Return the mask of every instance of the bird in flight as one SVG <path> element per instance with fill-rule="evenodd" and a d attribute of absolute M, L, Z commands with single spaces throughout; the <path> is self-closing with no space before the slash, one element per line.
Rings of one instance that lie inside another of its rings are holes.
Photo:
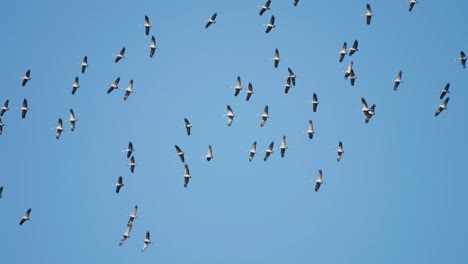
<path fill-rule="evenodd" d="M 435 116 L 438 116 L 442 111 L 447 109 L 447 105 L 449 101 L 450 97 L 447 97 L 443 102 L 443 103 L 438 106 L 438 108 L 435 113 Z"/>
<path fill-rule="evenodd" d="M 86 69 L 88 66 L 88 60 L 87 56 L 85 56 L 81 64 L 82 68 L 81 67 L 81 71 L 84 75 Z"/>
<path fill-rule="evenodd" d="M 261 8 L 260 12 L 259 13 L 260 16 L 262 16 L 265 11 L 270 10 L 270 8 L 271 0 L 267 0 L 267 2 L 265 2 L 265 3 Z"/>
<path fill-rule="evenodd" d="M 24 215 L 25 216 L 22 216 L 20 221 L 19 224 L 19 225 L 23 225 L 25 222 L 30 220 L 30 218 L 31 208 L 29 208 Z"/>
<path fill-rule="evenodd" d="M 217 12 L 216 14 L 215 12 L 207 22 L 205 26 L 205 28 L 207 28 L 212 24 L 216 23 Z"/>
<path fill-rule="evenodd" d="M 123 57 L 124 59 L 124 56 L 126 49 L 124 46 L 119 53 L 114 56 L 116 56 L 115 61 L 115 63 L 119 62 Z"/>
<path fill-rule="evenodd" d="M 30 73 L 31 72 L 29 68 L 23 77 L 22 78 L 23 80 L 22 83 L 23 88 L 30 79 L 31 79 L 30 74 Z"/>
<path fill-rule="evenodd" d="M 152 242 L 150 238 L 150 232 L 148 231 L 146 231 L 146 235 L 144 240 L 144 244 L 142 249 L 141 252 L 145 251 Z"/>
<path fill-rule="evenodd" d="M 274 27 L 275 29 L 275 17 L 273 14 L 270 19 L 270 21 L 267 25 L 266 23 L 266 31 L 264 32 L 269 33 Z"/>
<path fill-rule="evenodd" d="M 148 35 L 150 31 L 151 25 L 151 24 L 147 15 L 145 15 L 145 21 L 144 25 L 145 29 L 145 34 Z"/>

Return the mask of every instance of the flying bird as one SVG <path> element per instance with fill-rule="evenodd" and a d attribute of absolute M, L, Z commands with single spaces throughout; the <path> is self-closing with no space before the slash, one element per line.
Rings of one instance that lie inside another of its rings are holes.
<path fill-rule="evenodd" d="M 81 71 L 84 75 L 86 69 L 88 66 L 88 60 L 87 56 L 85 56 L 81 64 Z"/>
<path fill-rule="evenodd" d="M 210 144 L 208 147 L 208 149 L 207 153 L 205 157 L 207 161 L 209 161 L 213 158 L 212 147 Z"/>
<path fill-rule="evenodd" d="M 5 112 L 9 110 L 9 100 L 6 100 L 4 103 L 4 104 L 1 109 L 0 116 L 2 116 L 6 113 Z"/>
<path fill-rule="evenodd" d="M 184 187 L 187 187 L 190 179 L 191 177 L 189 169 L 187 164 L 185 164 L 184 167 L 184 176 L 183 174 L 184 180 Z"/>
<path fill-rule="evenodd" d="M 123 57 L 124 59 L 124 56 L 126 49 L 124 46 L 119 53 L 114 56 L 116 56 L 115 61 L 115 63 L 119 62 Z"/>
<path fill-rule="evenodd" d="M 150 49 L 150 58 L 152 58 L 153 57 L 156 50 L 157 49 L 155 37 L 153 36 L 152 35 L 151 42 L 151 43 L 149 47 Z"/>
<path fill-rule="evenodd" d="M 122 246 L 123 244 L 126 240 L 126 239 L 130 238 L 130 233 L 132 228 L 132 224 L 129 224 L 127 227 L 127 228 L 124 234 L 123 235 L 123 236 L 119 243 L 119 246 Z"/>
<path fill-rule="evenodd" d="M 347 55 L 352 56 L 356 51 L 360 50 L 358 48 L 358 40 L 355 40 L 351 48 L 350 47 L 349 54 Z"/>
<path fill-rule="evenodd" d="M 137 165 L 135 161 L 135 160 L 134 156 L 131 156 L 129 165 L 130 167 L 131 173 L 134 173 L 135 166 Z"/>
<path fill-rule="evenodd" d="M 312 120 L 309 120 L 308 125 L 308 130 L 305 132 L 307 132 L 310 139 L 313 139 L 313 136 L 315 132 L 314 132 L 313 128 L 313 124 Z"/>
<path fill-rule="evenodd" d="M 315 188 L 315 192 L 319 192 L 317 191 L 319 190 L 322 183 L 323 183 L 322 176 L 322 170 L 320 169 L 318 173 L 317 179 L 315 180 L 316 184 Z"/>
<path fill-rule="evenodd" d="M 344 42 L 342 48 L 339 53 L 340 55 L 339 60 L 340 64 L 342 62 L 344 58 L 347 53 L 347 42 Z"/>
<path fill-rule="evenodd" d="M 269 157 L 273 152 L 273 150 L 274 142 L 272 141 L 269 146 L 267 150 L 265 150 L 264 162 L 265 160 L 266 162 Z"/>
<path fill-rule="evenodd" d="M 356 77 L 354 70 L 351 70 L 349 77 L 351 85 L 352 86 L 354 86 L 355 82 L 356 78 L 357 80 L 357 75 Z"/>
<path fill-rule="evenodd" d="M 315 92 L 313 95 L 312 105 L 313 107 L 313 112 L 316 112 L 317 110 L 318 105 L 319 103 L 318 98 Z"/>
<path fill-rule="evenodd" d="M 288 67 L 289 77 L 291 80 L 292 85 L 295 86 L 296 84 L 296 77 L 297 77 L 292 70 Z"/>
<path fill-rule="evenodd" d="M 128 145 L 127 149 L 126 149 L 122 151 L 127 153 L 127 158 L 130 158 L 131 156 L 133 151 L 135 151 L 134 146 L 133 148 L 133 143 L 130 141 L 128 144 Z"/>
<path fill-rule="evenodd" d="M 72 94 L 73 96 L 79 87 L 80 89 L 79 81 L 79 77 L 75 77 L 75 80 L 73 84 L 72 85 Z"/>
<path fill-rule="evenodd" d="M 460 51 L 460 57 L 458 58 L 457 59 L 461 61 L 462 68 L 464 69 L 466 68 L 466 64 L 467 58 L 465 55 L 464 51 Z"/>
<path fill-rule="evenodd" d="M 447 109 L 447 105 L 449 101 L 450 97 L 447 97 L 443 102 L 443 103 L 439 105 L 437 111 L 436 110 L 435 116 L 438 116 L 442 111 Z"/>
<path fill-rule="evenodd" d="M 286 149 L 288 148 L 286 144 L 286 136 L 283 136 L 282 139 L 280 149 L 280 153 L 282 158 L 284 157 Z"/>
<path fill-rule="evenodd" d="M 31 208 L 29 208 L 24 215 L 25 216 L 22 216 L 20 221 L 19 224 L 19 225 L 23 225 L 25 222 L 30 220 L 30 218 Z"/>
<path fill-rule="evenodd" d="M 0 200 L 2 198 L 3 188 L 3 186 L 0 186 Z"/>
<path fill-rule="evenodd" d="M 145 251 L 152 242 L 150 238 L 150 232 L 148 231 L 146 231 L 146 236 L 144 240 L 144 244 L 142 249 L 141 252 Z"/>
<path fill-rule="evenodd" d="M 24 76 L 23 75 L 22 80 L 23 78 L 22 83 L 23 88 L 30 79 L 31 79 L 30 74 L 30 69 L 28 69 Z"/>
<path fill-rule="evenodd" d="M 451 93 L 449 91 L 450 83 L 447 83 L 442 91 L 441 90 L 440 99 L 442 100 L 447 93 Z"/>
<path fill-rule="evenodd" d="M 246 101 L 250 101 L 249 100 L 251 96 L 254 92 L 253 91 L 253 87 L 251 83 L 249 81 L 248 88 L 247 92 Z"/>
<path fill-rule="evenodd" d="M 251 162 L 254 157 L 256 153 L 256 147 L 257 143 L 255 140 L 254 143 L 253 143 L 250 151 L 248 152 L 250 153 L 249 156 L 249 161 Z"/>
<path fill-rule="evenodd" d="M 205 28 L 207 28 L 212 24 L 216 23 L 216 20 L 215 22 L 217 15 L 217 13 L 214 13 L 211 17 L 207 22 L 205 26 Z"/>
<path fill-rule="evenodd" d="M 344 76 L 345 80 L 347 80 L 349 76 L 350 75 L 352 70 L 353 70 L 353 61 L 351 61 L 348 65 L 348 67 L 346 71 Z"/>
<path fill-rule="evenodd" d="M 179 146 L 175 145 L 174 144 L 177 154 L 182 162 L 183 163 L 185 163 L 185 159 L 184 154 L 185 154 L 181 149 Z"/>
<path fill-rule="evenodd" d="M 151 24 L 147 15 L 145 15 L 145 21 L 144 25 L 145 29 L 145 34 L 148 35 L 150 31 L 151 25 Z"/>
<path fill-rule="evenodd" d="M 185 126 L 188 137 L 189 135 L 190 137 L 192 125 L 191 124 L 187 118 L 184 118 Z"/>
<path fill-rule="evenodd" d="M 113 90 L 118 89 L 118 85 L 120 81 L 120 77 L 117 77 L 117 78 L 114 82 L 109 88 L 107 92 L 107 94 L 110 94 Z"/>
<path fill-rule="evenodd" d="M 373 15 L 370 4 L 368 3 L 367 2 L 366 9 L 366 13 L 364 14 L 366 17 L 366 21 L 367 25 L 370 25 L 371 19 Z"/>
<path fill-rule="evenodd" d="M 241 80 L 240 76 L 237 76 L 236 84 L 235 89 L 235 94 L 233 95 L 237 96 L 242 89 Z"/>
<path fill-rule="evenodd" d="M 76 120 L 75 115 L 73 109 L 70 109 L 70 117 L 69 122 L 70 120 L 71 131 L 73 132 L 75 128 L 75 126 L 77 119 Z"/>
<path fill-rule="evenodd" d="M 58 125 L 56 127 L 56 139 L 59 139 L 63 130 L 64 130 L 63 127 L 62 119 L 60 117 L 58 120 Z"/>
<path fill-rule="evenodd" d="M 116 189 L 116 193 L 119 193 L 121 188 L 124 186 L 123 180 L 122 176 L 119 176 L 117 184 L 115 184 Z"/>
<path fill-rule="evenodd" d="M 275 54 L 273 59 L 274 61 L 274 67 L 277 68 L 281 59 L 280 58 L 279 50 L 277 49 L 275 49 Z"/>
<path fill-rule="evenodd" d="M 415 4 L 419 2 L 416 0 L 410 0 L 409 5 L 409 12 L 411 12 Z"/>
<path fill-rule="evenodd" d="M 397 75 L 396 79 L 394 81 L 394 91 L 398 91 L 397 90 L 399 86 L 402 81 L 402 71 L 400 70 Z"/>
<path fill-rule="evenodd" d="M 343 152 L 344 154 L 343 145 L 341 141 L 340 140 L 339 145 L 337 151 L 338 155 L 337 153 L 337 161 L 339 162 L 341 159 Z"/>
<path fill-rule="evenodd" d="M 129 215 L 129 219 L 127 225 L 128 226 L 132 226 L 133 224 L 133 222 L 137 217 L 138 206 L 136 205 L 135 204 L 133 211 L 132 209 L 132 213 Z"/>
<path fill-rule="evenodd" d="M 23 104 L 21 108 L 20 108 L 22 112 L 22 118 L 25 119 L 27 112 L 29 109 L 27 99 L 24 99 L 23 102 Z"/>
<path fill-rule="evenodd" d="M 359 111 L 365 112 L 369 111 L 368 105 L 365 99 L 366 98 L 361 98 L 362 109 Z"/>
<path fill-rule="evenodd" d="M 133 89 L 133 79 L 131 80 L 130 81 L 126 89 L 125 90 L 124 100 L 127 100 L 130 94 L 134 92 Z"/>
<path fill-rule="evenodd" d="M 288 77 L 285 86 L 284 84 L 285 88 L 285 94 L 287 94 L 289 90 L 292 86 L 291 82 L 291 78 L 289 77 Z"/>
<path fill-rule="evenodd" d="M 261 17 L 266 10 L 270 10 L 270 7 L 269 7 L 271 3 L 271 0 L 267 0 L 267 2 L 262 6 L 260 11 L 259 14 Z"/>
<path fill-rule="evenodd" d="M 264 111 L 262 115 L 261 116 L 262 120 L 261 118 L 261 124 L 260 124 L 262 128 L 264 126 L 266 122 L 269 117 L 269 113 L 268 106 L 267 104 L 264 108 Z"/>
<path fill-rule="evenodd" d="M 3 122 L 0 117 L 0 136 L 2 134 L 3 130 L 4 123 Z"/>
<path fill-rule="evenodd" d="M 231 126 L 234 118 L 235 117 L 235 113 L 234 115 L 232 108 L 231 109 L 230 105 L 227 105 L 227 110 L 228 114 L 227 112 L 228 120 L 228 126 Z"/>
<path fill-rule="evenodd" d="M 369 110 L 365 112 L 364 111 L 365 119 L 365 120 L 366 125 L 370 120 L 373 115 L 375 115 L 375 106 L 377 105 L 373 104 Z"/>
<path fill-rule="evenodd" d="M 273 14 L 270 19 L 270 21 L 267 25 L 266 23 L 266 31 L 264 32 L 269 33 L 273 27 L 274 29 L 275 27 L 275 17 Z"/>

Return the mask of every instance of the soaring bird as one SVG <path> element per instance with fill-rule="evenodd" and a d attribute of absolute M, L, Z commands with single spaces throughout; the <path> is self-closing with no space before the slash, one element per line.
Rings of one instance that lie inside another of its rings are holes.
<path fill-rule="evenodd" d="M 347 80 L 349 76 L 350 75 L 352 70 L 353 70 L 353 61 L 350 61 L 349 65 L 348 63 L 348 67 L 347 69 L 344 76 L 345 80 Z"/>
<path fill-rule="evenodd" d="M 357 75 L 356 77 L 354 70 L 352 69 L 349 76 L 350 82 L 352 87 L 353 85 L 354 87 L 355 81 L 357 79 Z"/>
<path fill-rule="evenodd" d="M 150 58 L 152 58 L 153 57 L 156 50 L 157 49 L 155 37 L 153 36 L 152 35 L 151 42 L 151 43 L 149 47 L 150 49 Z"/>
<path fill-rule="evenodd" d="M 22 78 L 22 86 L 24 87 L 29 80 L 31 79 L 30 74 L 30 69 L 28 69 L 24 76 Z"/>
<path fill-rule="evenodd" d="M 209 144 L 207 153 L 205 157 L 207 161 L 210 161 L 213 157 L 212 146 L 210 145 Z"/>
<path fill-rule="evenodd" d="M 260 124 L 262 128 L 264 126 L 266 122 L 269 117 L 269 113 L 268 106 L 267 104 L 264 108 L 264 111 L 262 115 L 261 116 L 262 120 L 261 118 L 261 124 Z"/>
<path fill-rule="evenodd" d="M 86 69 L 88 66 L 88 60 L 87 56 L 85 56 L 81 64 L 81 71 L 84 75 Z"/>
<path fill-rule="evenodd" d="M 29 109 L 27 99 L 24 99 L 23 102 L 22 107 L 20 108 L 22 112 L 22 118 L 24 119 L 26 116 L 27 112 Z"/>
<path fill-rule="evenodd" d="M 343 145 L 341 141 L 340 140 L 339 145 L 337 151 L 338 155 L 337 153 L 337 161 L 339 162 L 341 159 L 342 155 L 344 152 Z"/>
<path fill-rule="evenodd" d="M 126 49 L 124 46 L 119 53 L 114 56 L 116 56 L 115 61 L 115 63 L 119 62 L 123 57 L 124 59 L 124 56 Z"/>
<path fill-rule="evenodd" d="M 266 23 L 266 31 L 264 32 L 269 33 L 273 27 L 274 29 L 275 27 L 275 17 L 273 14 L 270 19 L 270 21 L 267 25 Z"/>
<path fill-rule="evenodd" d="M 267 150 L 265 150 L 264 162 L 265 160 L 266 162 L 269 157 L 273 152 L 273 150 L 274 142 L 272 141 L 269 146 Z"/>
<path fill-rule="evenodd" d="M 320 169 L 318 173 L 317 179 L 315 180 L 316 184 L 315 188 L 315 192 L 319 192 L 317 191 L 319 190 L 322 183 L 323 183 L 322 176 L 322 170 Z"/>
<path fill-rule="evenodd" d="M 271 3 L 271 0 L 267 0 L 267 2 L 262 6 L 260 11 L 259 14 L 261 17 L 266 10 L 270 10 L 270 7 L 269 7 Z"/>
<path fill-rule="evenodd" d="M 366 17 L 366 21 L 367 25 L 370 25 L 371 19 L 373 15 L 370 4 L 368 3 L 367 2 L 366 9 L 366 13 L 364 14 Z"/>
<path fill-rule="evenodd" d="M 120 81 L 120 77 L 117 77 L 117 78 L 114 82 L 109 88 L 107 92 L 107 94 L 111 93 L 113 90 L 118 89 L 118 85 Z"/>
<path fill-rule="evenodd" d="M 135 151 L 134 146 L 133 148 L 133 143 L 130 141 L 129 141 L 127 149 L 126 149 L 122 152 L 126 152 L 127 154 L 127 158 L 130 158 L 131 156 L 133 151 Z"/>
<path fill-rule="evenodd" d="M 73 84 L 72 85 L 72 94 L 73 96 L 79 87 L 80 89 L 79 81 L 79 77 L 75 77 L 75 80 Z"/>
<path fill-rule="evenodd" d="M 274 61 L 274 67 L 277 68 L 281 59 L 280 58 L 279 50 L 277 49 L 275 49 L 275 54 L 273 59 Z"/>
<path fill-rule="evenodd" d="M 228 126 L 231 126 L 234 118 L 235 117 L 235 113 L 234 115 L 232 108 L 231 109 L 230 105 L 227 105 L 227 110 L 228 114 L 227 112 L 228 120 Z"/>
<path fill-rule="evenodd" d="M 402 71 L 400 70 L 397 75 L 396 79 L 394 81 L 394 91 L 398 91 L 397 90 L 399 86 L 402 81 Z"/>
<path fill-rule="evenodd" d="M 211 17 L 207 22 L 205 26 L 205 28 L 207 28 L 212 24 L 216 23 L 216 20 L 215 22 L 217 15 L 217 13 L 214 13 Z"/>
<path fill-rule="evenodd" d="M 179 146 L 175 145 L 174 144 L 177 154 L 182 162 L 183 163 L 185 163 L 185 159 L 184 154 L 185 154 L 181 149 Z"/>
<path fill-rule="evenodd" d="M 64 130 L 63 127 L 62 119 L 60 117 L 58 120 L 58 125 L 56 127 L 56 139 L 59 139 L 63 130 Z"/>
<path fill-rule="evenodd" d="M 249 81 L 248 88 L 247 92 L 246 101 L 250 101 L 249 100 L 251 96 L 254 92 L 253 91 L 253 87 L 251 83 Z"/>
<path fill-rule="evenodd" d="M 360 50 L 358 48 L 358 40 L 355 40 L 352 46 L 349 50 L 349 54 L 347 55 L 352 56 L 356 51 Z"/>
<path fill-rule="evenodd" d="M 291 78 L 289 77 L 288 77 L 285 86 L 284 84 L 285 88 L 285 93 L 287 94 L 289 90 L 292 86 L 291 82 Z"/>
<path fill-rule="evenodd" d="M 340 64 L 342 62 L 344 58 L 347 53 L 347 42 L 344 42 L 342 48 L 339 53 L 340 55 L 339 60 Z"/>
<path fill-rule="evenodd" d="M 124 186 L 123 180 L 122 176 L 119 176 L 117 184 L 115 184 L 116 189 L 116 193 L 119 193 L 121 188 Z"/>
<path fill-rule="evenodd" d="M 189 135 L 190 137 L 192 125 L 191 124 L 187 118 L 184 118 L 185 126 L 188 137 Z"/>
<path fill-rule="evenodd" d="M 235 88 L 235 94 L 233 95 L 237 96 L 242 89 L 241 80 L 240 76 L 237 76 L 236 85 L 234 88 Z"/>
<path fill-rule="evenodd" d="M 286 149 L 288 148 L 286 144 L 286 136 L 283 136 L 282 139 L 280 149 L 280 153 L 282 158 L 284 157 Z"/>
<path fill-rule="evenodd" d="M 129 219 L 127 225 L 128 226 L 134 225 L 133 224 L 133 222 L 137 217 L 138 206 L 136 205 L 135 204 L 133 211 L 132 209 L 132 213 L 129 215 Z"/>
<path fill-rule="evenodd" d="M 442 91 L 441 90 L 440 99 L 442 100 L 447 93 L 449 93 L 449 91 L 450 83 L 447 83 Z"/>
<path fill-rule="evenodd" d="M 146 231 L 146 235 L 144 240 L 144 244 L 142 249 L 141 252 L 145 251 L 152 242 L 150 238 L 150 232 L 148 231 Z"/>
<path fill-rule="evenodd" d="M 288 67 L 289 77 L 291 80 L 292 85 L 295 86 L 296 84 L 296 77 L 297 77 L 292 70 Z"/>
<path fill-rule="evenodd" d="M 460 57 L 457 59 L 461 61 L 462 68 L 464 69 L 466 68 L 466 64 L 467 58 L 465 55 L 464 51 L 460 51 Z"/>
<path fill-rule="evenodd" d="M 187 187 L 190 179 L 191 177 L 191 175 L 187 164 L 185 164 L 184 167 L 184 176 L 183 174 L 184 180 L 184 187 Z"/>
<path fill-rule="evenodd" d="M 145 34 L 148 35 L 150 31 L 151 25 L 151 24 L 147 15 L 145 15 L 145 20 L 144 24 L 145 30 Z"/>
<path fill-rule="evenodd" d="M 70 120 L 71 131 L 73 132 L 75 128 L 75 126 L 77 119 L 76 120 L 75 115 L 73 109 L 70 109 L 70 117 L 69 122 Z"/>
<path fill-rule="evenodd" d="M 131 156 L 129 165 L 130 167 L 131 173 L 134 173 L 135 166 L 137 165 L 135 161 L 135 160 L 134 156 Z"/>
<path fill-rule="evenodd" d="M 19 225 L 23 225 L 25 222 L 30 220 L 30 218 L 31 208 L 29 208 L 24 215 L 25 216 L 22 216 L 20 221 L 19 224 Z"/>
<path fill-rule="evenodd" d="M 123 244 L 126 240 L 126 239 L 130 238 L 130 233 L 132 228 L 132 224 L 129 224 L 127 227 L 127 228 L 124 234 L 123 235 L 123 236 L 119 243 L 119 246 L 122 246 Z"/>
<path fill-rule="evenodd" d="M 127 100 L 130 94 L 133 93 L 133 79 L 131 79 L 126 89 L 125 90 L 124 100 Z"/>
<path fill-rule="evenodd" d="M 250 151 L 248 152 L 250 153 L 249 156 L 249 161 L 251 162 L 254 157 L 256 153 L 256 147 L 257 143 L 255 140 L 254 143 L 253 143 Z"/>
<path fill-rule="evenodd" d="M 5 112 L 9 110 L 9 100 L 6 100 L 4 104 L 1 109 L 0 116 L 3 116 Z"/>
<path fill-rule="evenodd" d="M 313 112 L 316 112 L 317 110 L 318 105 L 319 103 L 318 98 L 315 92 L 313 95 L 313 99 L 311 103 L 312 103 L 313 108 Z"/>
<path fill-rule="evenodd" d="M 2 198 L 3 188 L 3 186 L 0 186 L 0 200 Z"/>
<path fill-rule="evenodd" d="M 437 111 L 436 110 L 435 116 L 438 116 L 442 111 L 447 109 L 447 105 L 449 101 L 450 97 L 447 97 L 443 102 L 443 103 L 439 105 Z"/>
<path fill-rule="evenodd" d="M 313 128 L 313 124 L 312 120 L 309 120 L 308 125 L 308 130 L 305 132 L 307 132 L 310 139 L 313 139 L 313 136 L 315 132 L 314 132 Z"/>
<path fill-rule="evenodd" d="M 419 2 L 416 0 L 410 0 L 409 5 L 409 11 L 411 12 L 415 4 Z"/>

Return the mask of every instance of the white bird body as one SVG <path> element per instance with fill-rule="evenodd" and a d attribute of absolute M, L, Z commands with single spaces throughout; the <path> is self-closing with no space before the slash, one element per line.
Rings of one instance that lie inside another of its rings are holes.
<path fill-rule="evenodd" d="M 322 176 L 322 170 L 320 169 L 318 173 L 317 179 L 315 180 L 316 184 L 315 188 L 315 192 L 319 192 L 317 191 L 319 190 L 322 183 L 323 183 Z"/>
<path fill-rule="evenodd" d="M 212 146 L 210 145 L 209 144 L 207 153 L 205 157 L 207 161 L 210 161 L 213 157 Z"/>
<path fill-rule="evenodd" d="M 229 106 L 231 105 L 227 105 L 227 110 L 228 114 L 227 112 L 228 120 L 228 126 L 231 126 L 234 118 L 235 116 L 235 115 L 231 107 Z"/>
<path fill-rule="evenodd" d="M 250 154 L 249 157 L 249 161 L 253 161 L 252 160 L 257 152 L 256 149 L 257 142 L 255 140 L 254 143 L 253 142 L 250 152 L 249 150 Z"/>
<path fill-rule="evenodd" d="M 130 94 L 134 92 L 133 89 L 133 79 L 131 80 L 130 81 L 126 89 L 125 90 L 124 100 L 127 100 Z"/>
<path fill-rule="evenodd" d="M 310 139 L 313 139 L 313 136 L 315 132 L 314 132 L 313 128 L 313 124 L 312 120 L 309 120 L 308 125 L 308 130 L 305 132 L 307 132 Z"/>
<path fill-rule="evenodd" d="M 269 109 L 267 104 L 264 108 L 264 111 L 262 115 L 261 116 L 262 120 L 261 118 L 261 124 L 260 124 L 262 128 L 264 126 L 266 122 L 269 117 Z"/>
<path fill-rule="evenodd" d="M 280 153 L 282 158 L 284 157 L 286 149 L 288 148 L 286 144 L 286 136 L 283 136 L 282 139 L 280 147 Z"/>
<path fill-rule="evenodd" d="M 142 252 L 145 251 L 152 242 L 150 238 L 150 232 L 148 231 L 146 231 L 146 235 L 144 240 L 144 244 L 142 250 L 141 250 Z"/>
<path fill-rule="evenodd" d="M 58 125 L 56 127 L 56 139 L 59 139 L 63 130 L 64 130 L 63 127 L 62 119 L 60 117 L 58 120 Z"/>

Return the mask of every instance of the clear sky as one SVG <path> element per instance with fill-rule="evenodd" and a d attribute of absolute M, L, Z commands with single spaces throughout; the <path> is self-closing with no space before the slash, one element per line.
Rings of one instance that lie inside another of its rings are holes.
<path fill-rule="evenodd" d="M 300 1 L 296 8 L 291 0 L 273 0 L 269 10 L 259 17 L 261 1 L 111 1 L 27 1 L 5 1 L 0 26 L 3 37 L 0 105 L 9 98 L 10 109 L 2 118 L 5 125 L 0 140 L 0 186 L 5 186 L 0 203 L 0 253 L 3 263 L 150 263 L 462 263 L 467 261 L 466 240 L 468 234 L 466 206 L 468 179 L 464 165 L 466 124 L 468 71 L 456 59 L 461 49 L 468 52 L 468 36 L 463 28 L 468 1 L 420 1 L 410 14 L 407 1 L 369 1 L 375 14 L 369 27 L 364 20 L 366 1 Z M 58 118 L 67 119 L 72 107 L 78 120 L 73 133 L 67 123 L 59 141 L 54 136 Z M 135 205 L 140 207 L 130 237 L 121 248 L 117 244 L 125 231 L 128 217 Z M 264 151 L 272 140 L 278 148 L 283 134 L 287 137 L 288 148 L 283 159 L 277 149 L 265 163 Z M 448 109 L 435 118 L 440 92 L 447 82 L 451 82 Z M 124 90 L 105 93 L 117 76 L 121 78 L 119 88 L 126 88 L 130 80 L 134 80 L 134 93 L 124 102 Z M 187 189 L 183 187 L 184 165 L 176 155 L 175 143 L 183 149 L 192 177 Z M 345 40 L 349 48 L 357 38 L 360 51 L 338 63 L 339 52 Z M 360 97 L 377 106 L 375 116 L 365 125 Z M 137 166 L 132 174 L 124 150 L 130 140 L 134 143 Z M 342 77 L 351 59 L 358 78 L 354 87 Z M 298 75 L 295 87 L 284 93 L 288 66 Z M 151 232 L 153 242 L 145 253 L 140 253 L 146 230 Z M 324 183 L 318 192 L 313 191 L 318 169 L 323 171 Z M 264 105 L 269 105 L 270 118 L 263 128 L 259 126 Z M 148 57 L 151 35 L 156 37 L 158 48 L 153 58 Z M 23 121 L 19 109 L 24 98 L 28 99 L 30 110 Z M 241 76 L 244 90 L 238 97 L 233 96 L 237 76 Z M 230 105 L 236 115 L 231 127 L 227 126 L 226 105 Z M 313 120 L 316 133 L 312 141 L 305 133 L 309 119 Z M 403 70 L 403 81 L 397 91 L 393 91 L 393 82 L 399 70 Z M 276 27 L 267 35 L 264 30 L 272 15 L 276 16 Z M 149 15 L 152 26 L 149 36 L 144 35 L 144 15 Z M 256 140 L 258 153 L 252 162 L 248 161 L 248 151 Z M 19 218 L 31 207 L 31 221 L 19 226 Z M 340 162 L 335 159 L 339 140 L 343 142 L 345 152 Z M 275 47 L 279 49 L 281 61 L 277 70 L 272 66 Z M 320 103 L 315 114 L 310 103 L 313 93 L 317 93 Z M 124 45 L 126 58 L 114 64 L 114 56 Z M 253 83 L 254 93 L 249 101 L 244 101 L 248 82 Z M 205 29 L 206 20 L 216 11 L 218 22 Z M 184 132 L 184 117 L 193 124 L 191 137 Z M 117 195 L 113 186 L 121 175 L 125 185 Z M 21 88 L 21 77 L 31 68 L 31 80 Z M 80 64 L 86 54 L 90 68 L 82 75 Z M 81 87 L 73 96 L 71 84 L 78 75 Z M 204 159 L 208 145 L 212 145 L 214 158 L 209 162 Z"/>

